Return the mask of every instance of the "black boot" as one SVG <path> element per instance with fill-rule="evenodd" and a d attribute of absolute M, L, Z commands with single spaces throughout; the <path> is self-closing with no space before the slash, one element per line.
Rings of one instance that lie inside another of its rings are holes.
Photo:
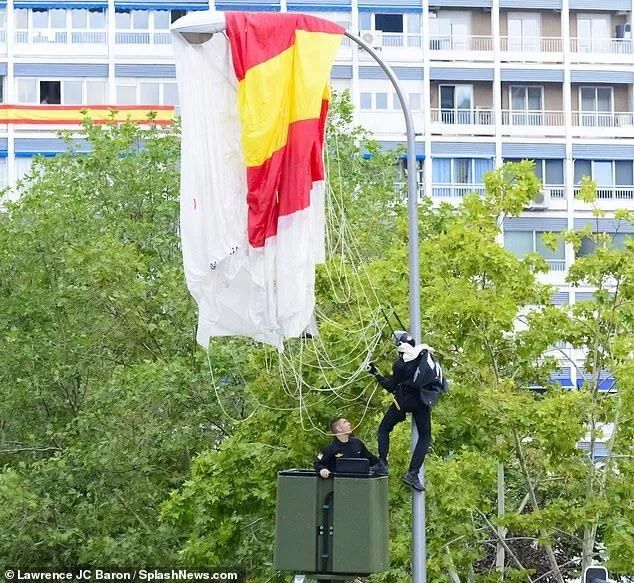
<path fill-rule="evenodd" d="M 418 476 L 418 472 L 414 471 L 408 471 L 402 478 L 404 482 L 413 488 L 418 491 L 424 491 L 425 488 L 423 486 L 420 482 Z"/>

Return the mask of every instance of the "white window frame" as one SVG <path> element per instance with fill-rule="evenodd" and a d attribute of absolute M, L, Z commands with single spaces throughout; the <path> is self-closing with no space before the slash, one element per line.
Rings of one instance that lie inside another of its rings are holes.
<path fill-rule="evenodd" d="M 115 88 L 115 96 L 116 94 L 116 90 L 120 87 L 132 87 L 135 91 L 135 105 L 174 105 L 165 103 L 165 85 L 174 84 L 177 82 L 171 79 L 159 78 L 127 79 L 123 78 L 116 81 Z M 140 102 L 141 90 L 141 84 L 158 84 L 159 88 L 159 103 L 155 103 L 149 104 Z M 373 105 L 374 103 L 374 96 L 373 98 Z"/>
<path fill-rule="evenodd" d="M 475 96 L 474 85 L 469 83 L 442 83 L 438 85 L 438 104 L 439 118 L 442 123 L 453 124 L 466 124 L 471 125 L 475 120 Z M 470 89 L 471 95 L 471 106 L 469 110 L 458 109 L 456 106 L 455 93 L 457 87 L 465 87 Z M 452 108 L 442 108 L 442 87 L 450 87 L 454 88 L 454 104 Z"/>
<path fill-rule="evenodd" d="M 86 103 L 87 93 L 87 83 L 101 81 L 104 85 L 104 104 L 107 103 L 107 79 L 100 77 L 63 77 L 59 78 L 39 77 L 15 77 L 16 96 L 18 92 L 18 85 L 21 80 L 35 81 L 36 85 L 36 101 L 31 104 L 35 105 L 39 105 L 42 99 L 41 90 L 41 82 L 60 82 L 60 105 L 91 105 Z M 80 104 L 69 104 L 65 103 L 65 82 L 77 82 L 81 83 L 81 100 Z M 48 104 L 52 106 L 57 104 Z"/>
<path fill-rule="evenodd" d="M 587 85 L 578 86 L 578 97 L 579 125 L 586 127 L 611 127 L 613 123 L 615 111 L 614 110 L 615 103 L 613 86 Z M 598 112 L 598 89 L 610 89 L 610 112 Z M 594 91 L 594 111 L 584 111 L 582 108 L 582 89 L 590 89 Z"/>
<path fill-rule="evenodd" d="M 541 12 L 509 11 L 507 14 L 507 50 L 517 52 L 530 52 L 532 53 L 541 51 L 542 27 L 542 17 Z M 537 32 L 535 37 L 529 37 L 524 34 L 524 22 L 529 20 L 536 21 L 537 25 Z M 510 27 L 510 22 L 512 19 L 521 20 L 522 33 L 518 38 L 511 34 Z"/>

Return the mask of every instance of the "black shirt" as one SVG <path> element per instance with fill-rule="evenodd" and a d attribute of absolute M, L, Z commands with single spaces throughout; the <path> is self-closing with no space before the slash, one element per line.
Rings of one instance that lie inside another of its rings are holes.
<path fill-rule="evenodd" d="M 391 376 L 383 376 L 377 373 L 376 377 L 379 384 L 389 392 L 394 394 L 399 405 L 403 411 L 412 411 L 420 406 L 420 396 L 417 390 L 407 385 L 407 381 L 412 379 L 422 356 L 420 355 L 412 361 L 405 362 L 401 356 L 394 362 Z"/>
<path fill-rule="evenodd" d="M 364 443 L 356 437 L 350 436 L 347 442 L 342 442 L 335 436 L 332 442 L 323 448 L 315 460 L 314 467 L 317 474 L 322 469 L 327 469 L 331 472 L 335 472 L 335 461 L 339 458 L 363 458 L 368 459 L 371 466 L 379 463 L 379 458 L 369 452 Z"/>

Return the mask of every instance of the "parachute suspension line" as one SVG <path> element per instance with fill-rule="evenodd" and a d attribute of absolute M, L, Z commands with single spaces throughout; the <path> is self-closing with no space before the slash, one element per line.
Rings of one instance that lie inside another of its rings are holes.
<path fill-rule="evenodd" d="M 245 419 L 237 419 L 230 415 L 225 408 L 220 398 L 218 388 L 213 371 L 213 369 L 209 353 L 209 344 L 206 351 L 206 355 L 210 376 L 211 381 L 214 391 L 216 399 L 221 410 L 224 415 L 228 418 L 235 423 L 241 423 L 248 420 L 252 416 L 255 414 L 255 408 Z"/>

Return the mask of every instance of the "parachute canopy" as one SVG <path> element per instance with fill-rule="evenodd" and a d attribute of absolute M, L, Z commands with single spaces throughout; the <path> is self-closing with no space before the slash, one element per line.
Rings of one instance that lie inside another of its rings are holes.
<path fill-rule="evenodd" d="M 174 23 L 173 36 L 182 125 L 181 182 L 181 233 L 186 282 L 199 307 L 197 341 L 206 348 L 211 336 L 243 335 L 281 347 L 284 338 L 299 337 L 308 326 L 315 307 L 315 265 L 324 260 L 324 184 L 323 145 L 329 94 L 329 74 L 344 30 L 333 23 L 308 15 L 231 12 L 224 13 L 227 34 L 199 35 L 202 44 L 190 44 L 177 32 L 186 20 L 187 29 L 205 33 L 205 22 L 218 21 L 218 13 L 193 13 Z"/>

